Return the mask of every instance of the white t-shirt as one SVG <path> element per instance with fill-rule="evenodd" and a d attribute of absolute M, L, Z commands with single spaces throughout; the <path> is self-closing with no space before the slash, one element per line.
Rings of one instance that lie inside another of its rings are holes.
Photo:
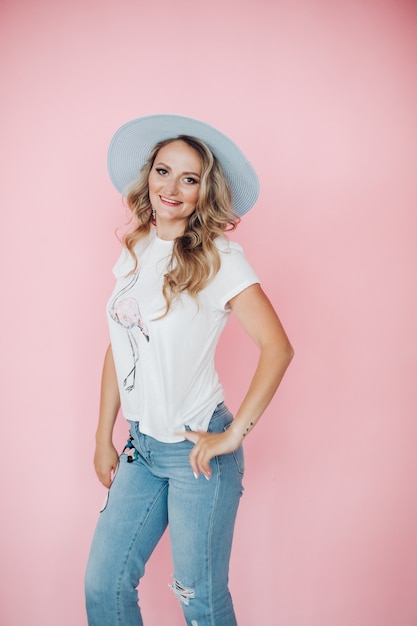
<path fill-rule="evenodd" d="M 212 281 L 199 293 L 198 302 L 185 293 L 173 300 L 169 313 L 161 319 L 157 319 L 165 312 L 165 300 L 162 294 L 162 284 L 175 242 L 159 239 L 153 228 L 150 235 L 136 245 L 135 249 L 138 259 L 138 269 L 132 274 L 134 262 L 126 248 L 113 269 L 117 281 L 107 309 L 112 348 L 119 385 L 122 411 L 126 419 L 140 422 L 141 432 L 164 442 L 177 442 L 183 438 L 173 434 L 188 426 L 193 430 L 206 430 L 214 409 L 225 397 L 214 365 L 214 357 L 216 345 L 230 313 L 228 301 L 249 286 L 260 281 L 245 258 L 241 246 L 224 238 L 218 238 L 216 244 L 220 252 L 221 268 Z"/>

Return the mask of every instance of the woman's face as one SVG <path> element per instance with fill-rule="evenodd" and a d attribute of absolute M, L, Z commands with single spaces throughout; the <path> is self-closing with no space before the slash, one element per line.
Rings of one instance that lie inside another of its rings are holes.
<path fill-rule="evenodd" d="M 187 223 L 187 218 L 194 212 L 199 196 L 202 167 L 201 158 L 197 151 L 182 140 L 176 140 L 161 148 L 158 152 L 148 178 L 149 195 L 151 204 L 156 213 L 156 219 L 158 234 L 161 238 L 172 239 L 183 234 Z"/>

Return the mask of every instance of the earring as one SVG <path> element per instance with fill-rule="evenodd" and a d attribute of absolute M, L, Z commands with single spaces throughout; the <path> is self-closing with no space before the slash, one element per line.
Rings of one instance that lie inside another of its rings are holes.
<path fill-rule="evenodd" d="M 152 207 L 152 218 L 154 222 L 156 219 L 156 213 L 155 208 Z"/>

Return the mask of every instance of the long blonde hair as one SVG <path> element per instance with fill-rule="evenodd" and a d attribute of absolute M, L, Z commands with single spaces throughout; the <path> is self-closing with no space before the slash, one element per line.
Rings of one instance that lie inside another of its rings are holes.
<path fill-rule="evenodd" d="M 186 292 L 196 299 L 199 293 L 217 273 L 220 268 L 220 256 L 214 240 L 225 232 L 236 228 L 240 219 L 231 209 L 231 191 L 225 175 L 219 163 L 205 143 L 196 138 L 184 135 L 158 142 L 151 151 L 147 161 L 140 171 L 140 177 L 132 186 L 127 196 L 127 202 L 137 226 L 124 237 L 124 243 L 135 261 L 134 272 L 137 268 L 138 261 L 134 248 L 138 241 L 149 234 L 153 220 L 148 185 L 148 178 L 158 152 L 163 147 L 179 139 L 196 150 L 200 156 L 202 167 L 199 195 L 195 210 L 189 218 L 183 235 L 175 239 L 172 255 L 164 278 L 163 293 L 166 303 L 165 316 L 168 312 L 173 299 L 181 293 Z"/>

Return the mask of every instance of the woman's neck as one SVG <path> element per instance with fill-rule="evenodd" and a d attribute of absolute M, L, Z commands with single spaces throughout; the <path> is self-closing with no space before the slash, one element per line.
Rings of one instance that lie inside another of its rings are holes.
<path fill-rule="evenodd" d="M 184 229 L 175 224 L 158 223 L 158 218 L 156 224 L 156 233 L 158 238 L 164 240 L 168 241 L 172 241 L 180 237 L 184 234 Z"/>

